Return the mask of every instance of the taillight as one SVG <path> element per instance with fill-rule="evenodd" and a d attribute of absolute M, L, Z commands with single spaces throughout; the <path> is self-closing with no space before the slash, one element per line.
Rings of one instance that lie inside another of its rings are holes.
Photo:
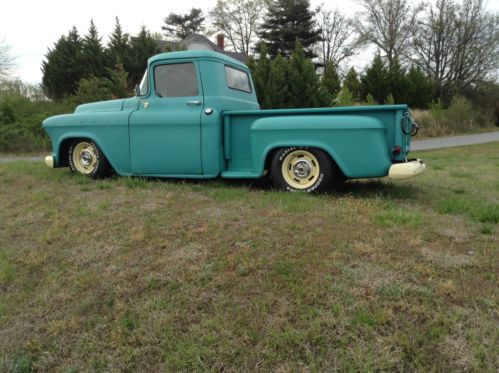
<path fill-rule="evenodd" d="M 395 155 L 400 155 L 401 151 L 401 146 L 396 146 L 392 149 L 392 153 Z"/>

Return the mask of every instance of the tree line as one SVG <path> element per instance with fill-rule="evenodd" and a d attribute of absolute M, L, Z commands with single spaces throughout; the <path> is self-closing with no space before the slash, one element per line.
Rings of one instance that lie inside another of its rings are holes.
<path fill-rule="evenodd" d="M 384 64 L 379 53 L 375 56 L 370 66 L 360 75 L 352 66 L 342 81 L 332 60 L 327 63 L 320 78 L 317 74 L 313 62 L 306 58 L 302 45 L 297 43 L 293 52 L 289 58 L 285 58 L 280 55 L 273 59 L 269 56 L 267 48 L 265 44 L 261 47 L 258 60 L 250 60 L 250 66 L 260 104 L 263 109 L 280 108 L 295 108 L 341 106 L 347 106 L 362 102 L 373 105 L 380 104 L 388 104 L 405 103 L 414 108 L 426 108 L 432 101 L 432 83 L 419 67 L 412 66 L 408 71 L 397 62 L 390 68 Z"/>
<path fill-rule="evenodd" d="M 143 26 L 137 35 L 126 34 L 117 18 L 114 29 L 105 44 L 92 21 L 83 35 L 75 27 L 60 37 L 48 51 L 42 64 L 43 82 L 37 86 L 10 80 L 15 63 L 5 42 L 0 41 L 0 152 L 47 151 L 51 144 L 41 128 L 41 121 L 51 115 L 70 112 L 80 103 L 131 96 L 145 69 L 147 58 L 159 52 L 158 39 L 167 39 L 176 48 L 183 48 L 178 42 L 192 33 L 224 34 L 227 49 L 247 55 L 261 107 L 271 108 L 340 106 L 362 104 L 408 103 L 412 108 L 429 108 L 424 111 L 412 110 L 424 126 L 426 135 L 439 136 L 499 124 L 499 86 L 497 79 L 499 56 L 498 16 L 487 11 L 482 0 L 438 0 L 432 5 L 415 5 L 407 0 L 358 0 L 364 10 L 351 20 L 338 10 L 324 8 L 312 9 L 308 0 L 218 0 L 215 7 L 208 12 L 195 8 L 184 14 L 169 13 L 162 21 L 163 35 L 153 34 Z M 353 59 L 365 56 L 364 48 L 374 46 L 375 52 L 364 68 L 358 71 L 350 65 Z"/>
<path fill-rule="evenodd" d="M 115 28 L 110 36 L 108 44 L 104 46 L 93 21 L 90 22 L 90 26 L 86 35 L 81 36 L 75 26 L 70 30 L 67 35 L 63 35 L 47 53 L 42 64 L 42 86 L 47 96 L 52 99 L 60 99 L 66 96 L 79 93 L 88 94 L 92 87 L 102 90 L 106 93 L 110 92 L 117 97 L 127 96 L 130 90 L 140 79 L 143 74 L 147 59 L 160 51 L 157 42 L 146 28 L 142 27 L 138 35 L 131 36 L 123 31 L 118 18 L 116 18 Z"/>
<path fill-rule="evenodd" d="M 216 32 L 225 34 L 228 49 L 248 55 L 262 108 L 283 107 L 328 106 L 361 101 L 371 103 L 407 103 L 413 107 L 425 108 L 438 100 L 447 106 L 453 97 L 462 94 L 478 104 L 483 104 L 479 98 L 484 94 L 497 94 L 497 71 L 499 67 L 499 17 L 485 9 L 483 0 L 438 0 L 432 5 L 415 4 L 407 0 L 357 0 L 364 10 L 350 20 L 338 10 L 331 10 L 323 6 L 312 10 L 309 0 L 218 0 L 216 6 L 205 14 L 200 8 L 193 8 L 185 14 L 170 13 L 163 21 L 164 39 L 178 42 L 192 33 Z M 117 18 L 115 28 L 105 46 L 92 21 L 86 34 L 81 37 L 76 27 L 60 38 L 48 52 L 42 65 L 43 77 L 42 86 L 47 96 L 56 99 L 69 95 L 100 90 L 117 97 L 126 95 L 140 79 L 149 57 L 159 52 L 157 40 L 144 26 L 136 37 L 125 33 Z M 357 71 L 348 65 L 351 58 L 370 46 L 376 47 L 376 54 L 363 71 Z M 293 96 L 293 91 L 302 92 L 301 99 Z M 278 97 L 270 97 L 277 92 L 283 93 Z"/>

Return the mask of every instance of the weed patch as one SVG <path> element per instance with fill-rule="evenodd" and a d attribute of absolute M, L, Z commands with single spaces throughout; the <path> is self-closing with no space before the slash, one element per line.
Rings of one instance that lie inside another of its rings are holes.
<path fill-rule="evenodd" d="M 372 328 L 376 327 L 377 323 L 378 323 L 374 315 L 369 311 L 363 308 L 361 308 L 356 311 L 355 316 L 353 320 L 354 325 L 357 325 L 365 327 Z"/>
<path fill-rule="evenodd" d="M 143 189 L 148 188 L 149 184 L 149 182 L 147 178 L 141 177 L 121 177 L 123 178 L 119 178 L 119 179 L 123 186 L 124 186 L 131 189 Z"/>
<path fill-rule="evenodd" d="M 419 227 L 423 219 L 421 213 L 413 208 L 401 207 L 390 207 L 387 209 L 382 211 L 375 214 L 373 218 L 374 222 L 380 226 L 383 227 L 401 226 L 402 225 L 412 227 Z"/>
<path fill-rule="evenodd" d="M 12 281 L 15 277 L 15 269 L 5 249 L 0 248 L 0 285 L 6 285 Z"/>
<path fill-rule="evenodd" d="M 490 223 L 497 224 L 499 221 L 499 203 L 486 202 L 482 201 L 477 202 L 466 198 L 452 196 L 443 199 L 438 204 L 438 209 L 440 213 L 447 214 L 460 214 L 467 215 L 479 222 L 484 223 Z"/>
<path fill-rule="evenodd" d="M 35 361 L 34 357 L 29 354 L 20 353 L 22 354 L 16 354 L 11 360 L 8 364 L 6 371 L 13 373 L 28 373 L 32 372 Z"/>
<path fill-rule="evenodd" d="M 244 188 L 238 188 L 223 186 L 218 187 L 209 194 L 214 198 L 214 200 L 218 202 L 223 203 L 235 200 L 243 200 L 248 194 L 248 190 Z"/>

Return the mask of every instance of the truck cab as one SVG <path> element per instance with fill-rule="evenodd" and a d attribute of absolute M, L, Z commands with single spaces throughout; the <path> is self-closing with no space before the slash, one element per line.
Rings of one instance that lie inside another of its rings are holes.
<path fill-rule="evenodd" d="M 196 51 L 198 52 L 177 52 L 158 55 L 149 60 L 148 68 L 137 92 L 138 108 L 131 114 L 129 122 L 130 138 L 131 172 L 135 174 L 153 174 L 216 177 L 220 171 L 220 156 L 222 141 L 221 119 L 223 111 L 240 110 L 258 110 L 259 107 L 250 72 L 245 65 L 222 54 Z"/>

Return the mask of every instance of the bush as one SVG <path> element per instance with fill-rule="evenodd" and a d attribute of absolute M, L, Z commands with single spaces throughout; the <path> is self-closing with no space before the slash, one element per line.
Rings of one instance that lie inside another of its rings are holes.
<path fill-rule="evenodd" d="M 487 115 L 494 117 L 495 126 L 499 126 L 499 82 L 491 81 L 487 81 L 479 84 L 476 87 L 472 87 L 466 90 L 465 96 L 471 100 L 476 107 L 480 108 L 482 112 L 487 113 Z"/>
<path fill-rule="evenodd" d="M 68 106 L 67 102 L 55 102 L 46 100 L 39 87 L 26 84 L 19 81 L 12 82 L 2 82 L 0 85 L 0 152 L 26 152 L 47 151 L 50 147 L 50 142 L 41 126 L 42 121 L 48 116 L 72 110 L 75 108 Z"/>
<path fill-rule="evenodd" d="M 42 121 L 51 116 L 73 112 L 77 105 L 84 103 L 129 96 L 126 84 L 127 75 L 123 70 L 109 71 L 110 78 L 100 78 L 92 77 L 80 80 L 77 95 L 68 96 L 59 100 L 48 100 L 44 95 L 42 89 L 38 86 L 26 84 L 20 81 L 6 82 L 0 82 L 0 152 L 18 153 L 23 152 L 49 152 L 52 146 L 49 139 L 42 127 Z"/>
<path fill-rule="evenodd" d="M 128 74 L 122 70 L 109 70 L 110 78 L 98 77 L 92 76 L 88 78 L 80 80 L 78 89 L 76 94 L 74 97 L 76 103 L 84 103 L 100 101 L 126 97 L 131 96 L 127 88 L 127 84 Z"/>
<path fill-rule="evenodd" d="M 344 86 L 341 90 L 337 99 L 337 101 L 335 106 L 340 107 L 347 106 L 351 106 L 355 104 L 354 98 L 352 94 L 347 86 Z"/>
<path fill-rule="evenodd" d="M 450 105 L 446 110 L 440 101 L 435 102 L 430 105 L 430 109 L 425 111 L 419 110 L 413 110 L 413 115 L 416 122 L 422 126 L 422 134 L 429 137 L 446 135 L 474 131 L 478 129 L 491 128 L 494 126 L 494 117 L 493 113 L 484 111 L 477 108 L 468 100 L 461 96 L 455 96 L 452 100 Z"/>

